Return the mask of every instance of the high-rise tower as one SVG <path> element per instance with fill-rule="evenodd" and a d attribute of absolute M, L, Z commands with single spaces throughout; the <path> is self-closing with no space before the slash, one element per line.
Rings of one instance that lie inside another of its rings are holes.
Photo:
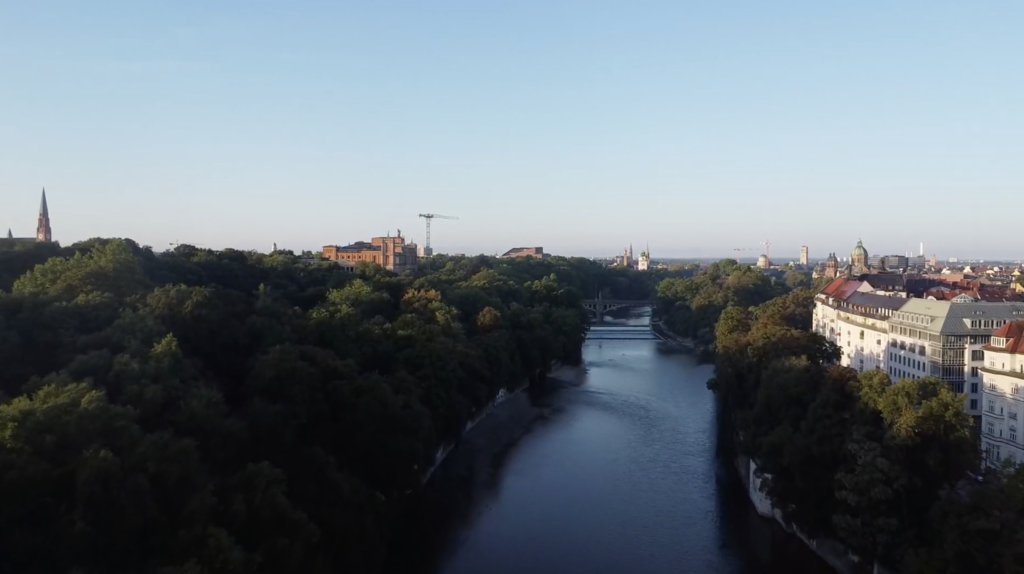
<path fill-rule="evenodd" d="M 37 224 L 36 240 L 40 242 L 52 242 L 52 231 L 49 216 L 45 192 L 45 187 L 42 192 L 41 202 Z"/>

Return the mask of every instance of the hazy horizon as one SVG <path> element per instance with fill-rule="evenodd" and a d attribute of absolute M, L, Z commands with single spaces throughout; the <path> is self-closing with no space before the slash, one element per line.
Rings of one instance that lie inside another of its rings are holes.
<path fill-rule="evenodd" d="M 833 251 L 846 257 L 860 237 L 871 254 L 915 252 L 923 240 L 927 256 L 1016 260 L 1022 250 L 994 233 L 950 233 L 996 221 L 988 214 L 1021 212 L 1024 84 L 1018 60 L 1024 49 L 1024 3 L 907 2 L 891 5 L 738 2 L 732 3 L 529 1 L 498 5 L 461 1 L 283 5 L 269 2 L 13 2 L 0 10 L 0 229 L 32 237 L 41 188 L 47 187 L 55 239 L 65 244 L 95 236 L 129 237 L 160 250 L 175 242 L 267 251 L 273 243 L 298 251 L 398 232 L 423 244 L 423 212 L 458 216 L 460 221 L 434 220 L 434 251 L 501 253 L 514 246 L 538 245 L 555 254 L 610 257 L 632 242 L 636 253 L 649 243 L 655 257 L 728 257 L 734 248 L 757 250 L 770 238 L 775 261 L 807 244 L 815 259 Z"/>

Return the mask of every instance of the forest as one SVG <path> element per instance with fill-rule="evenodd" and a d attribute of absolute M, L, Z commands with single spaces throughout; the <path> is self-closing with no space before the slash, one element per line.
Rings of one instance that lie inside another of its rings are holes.
<path fill-rule="evenodd" d="M 721 312 L 714 329 L 716 375 L 708 384 L 715 393 L 724 437 L 732 439 L 737 452 L 757 462 L 763 488 L 786 522 L 812 538 L 838 538 L 859 557 L 864 572 L 870 572 L 876 562 L 903 574 L 950 574 L 966 572 L 1022 572 L 1024 561 L 1024 470 L 1008 468 L 987 473 L 980 484 L 969 472 L 978 471 L 978 446 L 969 417 L 963 411 L 963 399 L 937 378 L 907 379 L 892 383 L 883 371 L 859 372 L 837 365 L 841 350 L 810 330 L 814 291 L 800 288 L 754 307 L 730 306 Z"/>
<path fill-rule="evenodd" d="M 66 247 L 37 244 L 0 248 L 0 553 L 0 571 L 54 573 L 379 572 L 398 500 L 419 485 L 441 445 L 457 438 L 470 420 L 491 402 L 500 389 L 519 389 L 531 373 L 548 370 L 554 363 L 579 363 L 588 320 L 579 300 L 601 293 L 620 298 L 650 298 L 654 280 L 580 259 L 430 258 L 417 273 L 398 276 L 367 264 L 351 275 L 330 262 L 305 262 L 290 252 L 215 251 L 182 245 L 161 254 L 123 239 L 94 239 Z"/>
<path fill-rule="evenodd" d="M 758 305 L 785 294 L 794 288 L 811 286 L 811 273 L 792 270 L 786 273 L 784 280 L 774 280 L 755 267 L 741 264 L 732 259 L 725 259 L 709 265 L 688 277 L 668 277 L 658 283 L 655 290 L 659 305 L 659 312 L 666 326 L 679 336 L 691 339 L 703 348 L 712 349 L 715 338 L 715 328 L 719 317 L 725 309 L 733 307 L 747 308 Z"/>

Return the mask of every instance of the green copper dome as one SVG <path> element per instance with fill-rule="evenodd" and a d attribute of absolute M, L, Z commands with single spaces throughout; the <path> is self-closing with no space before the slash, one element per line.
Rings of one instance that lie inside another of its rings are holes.
<path fill-rule="evenodd" d="M 856 257 L 858 256 L 862 256 L 866 258 L 868 256 L 868 252 L 864 247 L 861 240 L 858 240 L 857 244 L 852 253 L 852 256 Z"/>

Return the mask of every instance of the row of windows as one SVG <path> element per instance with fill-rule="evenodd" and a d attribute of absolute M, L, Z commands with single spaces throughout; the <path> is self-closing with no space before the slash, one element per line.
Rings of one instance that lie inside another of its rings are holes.
<path fill-rule="evenodd" d="M 923 378 L 919 376 L 919 375 L 895 368 L 890 366 L 888 370 L 890 377 L 894 377 L 898 379 L 918 379 Z"/>
<path fill-rule="evenodd" d="M 889 359 L 891 363 L 898 364 L 911 367 L 917 370 L 925 370 L 925 362 L 906 356 L 894 353 L 889 353 Z"/>
<path fill-rule="evenodd" d="M 1008 437 L 1011 442 L 1017 442 L 1018 435 L 1016 426 L 1010 424 L 1008 431 Z M 997 434 L 994 422 L 989 421 L 986 426 L 986 434 L 993 436 L 997 436 Z M 1002 429 L 998 429 L 998 436 L 1002 438 L 1003 434 Z"/>

